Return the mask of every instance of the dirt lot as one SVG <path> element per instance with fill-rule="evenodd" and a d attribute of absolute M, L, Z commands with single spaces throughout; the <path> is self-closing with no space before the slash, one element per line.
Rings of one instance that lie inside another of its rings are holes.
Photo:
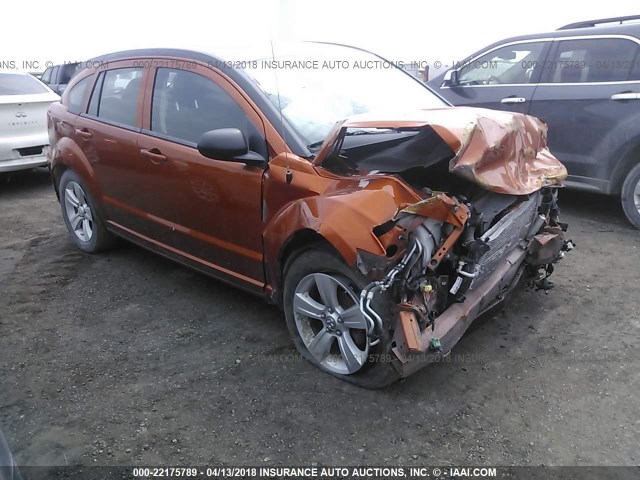
<path fill-rule="evenodd" d="M 45 172 L 20 174 L 0 188 L 0 426 L 21 465 L 225 464 L 464 464 L 569 465 L 640 464 L 640 355 L 640 234 L 627 224 L 616 199 L 563 191 L 563 214 L 578 247 L 555 272 L 556 288 L 550 293 L 526 291 L 516 294 L 505 311 L 478 323 L 455 348 L 449 362 L 434 365 L 383 391 L 363 391 L 319 372 L 294 354 L 280 311 L 252 297 L 126 243 L 110 253 L 92 257 L 76 250 L 67 238 L 56 200 Z"/>

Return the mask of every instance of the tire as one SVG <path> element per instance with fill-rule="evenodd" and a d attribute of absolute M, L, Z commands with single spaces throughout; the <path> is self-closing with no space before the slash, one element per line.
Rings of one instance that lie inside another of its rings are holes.
<path fill-rule="evenodd" d="M 80 177 L 74 171 L 66 170 L 62 175 L 59 186 L 60 202 L 63 218 L 71 239 L 76 246 L 81 250 L 88 253 L 97 253 L 111 247 L 115 241 L 115 237 L 105 229 L 105 223 L 96 207 L 96 202 Z"/>
<path fill-rule="evenodd" d="M 636 229 L 640 229 L 640 163 L 632 169 L 627 176 L 622 186 L 621 201 L 623 209 L 628 219 Z"/>
<path fill-rule="evenodd" d="M 285 271 L 283 302 L 288 329 L 295 346 L 305 359 L 322 370 L 340 379 L 365 388 L 382 388 L 401 378 L 391 363 L 391 337 L 388 326 L 390 308 L 384 292 L 376 297 L 376 311 L 383 313 L 384 331 L 379 343 L 371 347 L 365 328 L 366 324 L 357 304 L 357 300 L 363 287 L 369 283 L 365 277 L 349 268 L 337 255 L 318 249 L 311 249 L 301 252 L 288 262 Z"/>

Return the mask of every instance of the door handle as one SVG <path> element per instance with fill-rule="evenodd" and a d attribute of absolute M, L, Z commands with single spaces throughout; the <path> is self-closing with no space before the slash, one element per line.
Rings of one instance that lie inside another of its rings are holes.
<path fill-rule="evenodd" d="M 92 133 L 87 129 L 85 128 L 81 128 L 83 129 L 76 129 L 75 132 L 80 136 L 87 139 L 92 137 Z"/>
<path fill-rule="evenodd" d="M 166 161 L 167 157 L 160 152 L 156 147 L 152 149 L 141 149 L 141 154 L 147 157 L 155 164 L 160 164 Z"/>
<path fill-rule="evenodd" d="M 526 102 L 526 98 L 522 97 L 507 97 L 502 99 L 501 99 L 500 103 L 505 104 L 515 104 L 522 103 Z"/>
<path fill-rule="evenodd" d="M 620 93 L 612 95 L 611 98 L 613 100 L 636 100 L 640 99 L 640 93 L 630 92 L 622 92 L 624 93 Z"/>

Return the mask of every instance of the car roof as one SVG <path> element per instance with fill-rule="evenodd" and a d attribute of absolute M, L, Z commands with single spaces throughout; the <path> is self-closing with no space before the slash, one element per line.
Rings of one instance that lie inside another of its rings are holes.
<path fill-rule="evenodd" d="M 640 39 L 640 23 L 626 23 L 628 24 L 605 25 L 577 28 L 559 29 L 554 31 L 524 35 L 503 39 L 495 44 L 500 44 L 512 41 L 525 40 L 543 38 L 555 38 L 579 36 L 612 35 L 625 35 L 634 37 Z"/>
<path fill-rule="evenodd" d="M 87 63 L 104 61 L 105 62 L 129 59 L 138 57 L 171 56 L 206 62 L 243 61 L 277 58 L 308 52 L 310 48 L 330 48 L 334 47 L 356 51 L 362 51 L 383 58 L 377 54 L 355 46 L 326 42 L 289 42 L 280 41 L 276 42 L 253 42 L 245 44 L 217 45 L 213 51 L 204 51 L 196 49 L 161 48 L 151 48 L 120 51 L 106 54 L 89 59 Z"/>
<path fill-rule="evenodd" d="M 142 57 L 178 57 L 191 60 L 208 62 L 217 60 L 222 62 L 222 59 L 212 54 L 194 50 L 170 48 L 146 48 L 142 49 L 136 49 L 120 51 L 106 54 L 91 58 L 85 63 L 110 62 L 131 59 Z"/>

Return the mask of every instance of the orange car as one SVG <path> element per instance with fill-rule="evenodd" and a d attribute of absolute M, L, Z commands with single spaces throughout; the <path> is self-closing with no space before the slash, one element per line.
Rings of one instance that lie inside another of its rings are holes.
<path fill-rule="evenodd" d="M 546 289 L 553 265 L 573 245 L 562 236 L 566 226 L 558 222 L 557 192 L 567 170 L 547 151 L 545 124 L 527 115 L 449 106 L 430 89 L 389 62 L 364 50 L 329 44 L 303 44 L 275 52 L 245 54 L 245 60 L 174 49 L 135 50 L 98 57 L 71 81 L 60 102 L 50 107 L 48 119 L 52 179 L 72 241 L 81 249 L 92 254 L 111 246 L 116 235 L 258 295 L 282 307 L 295 346 L 312 364 L 337 377 L 368 388 L 382 387 L 449 352 L 475 318 L 504 299 L 524 276 Z"/>

